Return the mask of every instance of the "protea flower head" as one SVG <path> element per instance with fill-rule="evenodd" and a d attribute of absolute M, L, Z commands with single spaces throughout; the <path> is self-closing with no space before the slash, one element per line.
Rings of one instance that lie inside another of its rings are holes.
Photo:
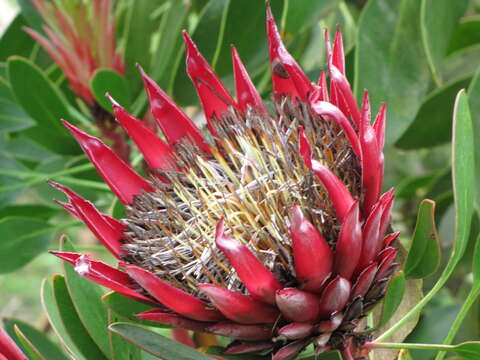
<path fill-rule="evenodd" d="M 100 68 L 114 70 L 120 73 L 124 71 L 122 56 L 117 52 L 115 37 L 115 22 L 113 17 L 111 0 L 75 0 L 61 1 L 31 0 L 37 10 L 43 18 L 47 25 L 43 27 L 46 37 L 30 28 L 25 29 L 46 51 L 62 70 L 76 94 L 85 100 L 88 104 L 93 105 L 95 101 L 90 88 L 90 80 L 95 71 Z"/>
<path fill-rule="evenodd" d="M 101 213 L 89 202 L 63 185 L 50 183 L 66 194 L 69 201 L 61 204 L 72 214 L 82 220 L 119 261 L 118 269 L 80 254 L 56 251 L 55 255 L 74 265 L 78 273 L 95 282 L 133 299 L 156 306 L 154 310 L 141 313 L 137 317 L 192 330 L 207 332 L 233 338 L 225 353 L 272 352 L 274 359 L 291 358 L 312 343 L 318 353 L 332 349 L 357 354 L 365 338 L 356 331 L 359 321 L 383 296 L 387 280 L 394 270 L 396 251 L 392 244 L 399 233 L 387 233 L 393 200 L 393 190 L 381 194 L 383 175 L 383 154 L 386 108 L 382 106 L 372 126 L 367 92 L 359 110 L 346 77 L 341 33 L 337 33 L 332 47 L 325 33 L 329 84 L 323 71 L 318 82 L 313 84 L 305 75 L 283 44 L 271 13 L 267 8 L 267 27 L 273 83 L 273 114 L 266 109 L 234 47 L 232 51 L 236 96 L 234 100 L 185 31 L 187 71 L 195 86 L 207 119 L 208 131 L 202 132 L 146 74 L 142 73 L 152 112 L 166 140 L 160 138 L 111 99 L 117 119 L 144 155 L 152 175 L 146 179 L 137 174 L 98 139 L 65 122 L 97 170 L 127 209 L 127 217 L 119 221 Z"/>

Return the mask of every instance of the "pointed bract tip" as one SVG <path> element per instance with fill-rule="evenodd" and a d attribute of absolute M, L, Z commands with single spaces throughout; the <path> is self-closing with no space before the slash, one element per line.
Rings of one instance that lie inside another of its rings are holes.
<path fill-rule="evenodd" d="M 218 239 L 224 236 L 224 217 L 221 217 L 218 222 L 216 226 L 216 239 Z"/>
<path fill-rule="evenodd" d="M 108 93 L 110 92 L 106 92 L 105 95 L 106 99 L 107 98 L 114 108 L 119 107 L 121 107 L 119 103 Z"/>
<path fill-rule="evenodd" d="M 309 142 L 305 134 L 304 135 L 304 130 L 302 126 L 300 126 L 299 136 L 300 138 L 299 151 L 304 160 L 306 166 L 310 169 L 312 168 L 312 150 Z"/>

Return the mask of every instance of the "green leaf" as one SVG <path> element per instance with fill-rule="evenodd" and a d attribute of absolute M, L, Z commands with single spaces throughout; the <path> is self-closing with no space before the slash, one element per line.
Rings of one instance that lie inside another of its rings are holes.
<path fill-rule="evenodd" d="M 51 342 L 49 338 L 43 333 L 26 323 L 17 319 L 9 319 L 5 321 L 5 327 L 12 327 L 16 326 L 18 328 L 17 335 L 19 335 L 28 341 L 22 341 L 22 347 L 30 353 L 38 353 L 42 355 L 42 358 L 50 360 L 59 360 L 68 359 L 58 346 Z"/>
<path fill-rule="evenodd" d="M 187 346 L 165 337 L 154 332 L 146 329 L 140 326 L 127 323 L 116 323 L 109 326 L 110 331 L 114 332 L 126 340 L 139 347 L 143 350 L 164 360 L 208 360 L 210 358 L 199 352 Z"/>
<path fill-rule="evenodd" d="M 401 137 L 396 144 L 397 147 L 408 150 L 413 149 L 430 147 L 442 144 L 450 141 L 451 137 L 452 125 L 451 117 L 455 96 L 459 90 L 467 86 L 471 79 L 467 78 L 450 84 L 447 84 L 443 87 L 436 90 L 430 94 L 426 98 L 415 118 Z"/>
<path fill-rule="evenodd" d="M 473 267 L 472 265 L 473 279 L 474 287 L 479 287 L 480 285 L 480 235 L 479 233 L 476 240 L 474 253 L 473 258 Z"/>
<path fill-rule="evenodd" d="M 5 273 L 13 271 L 25 265 L 35 257 L 46 250 L 50 241 L 51 227 L 48 223 L 42 220 L 25 217 L 8 217 L 0 220 L 0 232 L 2 235 L 2 241 L 0 241 L 0 273 Z"/>
<path fill-rule="evenodd" d="M 46 206 L 37 204 L 24 204 L 20 205 L 13 205 L 0 208 L 0 218 L 4 218 L 10 216 L 16 217 L 33 218 L 43 220 L 47 220 L 55 214 L 58 213 L 58 210 L 51 207 Z"/>
<path fill-rule="evenodd" d="M 9 56 L 18 55 L 28 57 L 35 43 L 34 39 L 26 33 L 22 28 L 27 25 L 22 14 L 18 14 L 11 22 L 8 26 L 5 31 L 2 35 L 0 39 L 0 61 L 5 62 Z"/>
<path fill-rule="evenodd" d="M 110 343 L 112 358 L 116 360 L 129 360 L 140 359 L 141 355 L 141 350 L 137 347 L 130 343 L 126 341 L 121 337 L 114 333 L 110 331 L 108 334 Z M 108 311 L 109 324 L 116 323 L 120 321 L 126 321 L 126 319 L 113 313 L 112 311 Z"/>
<path fill-rule="evenodd" d="M 104 305 L 118 315 L 135 322 L 146 325 L 160 327 L 170 327 L 156 322 L 148 321 L 136 318 L 134 315 L 145 311 L 152 310 L 152 307 L 133 300 L 114 292 L 110 292 L 101 297 Z"/>
<path fill-rule="evenodd" d="M 480 210 L 480 181 L 477 180 L 480 179 L 480 67 L 479 67 L 469 87 L 469 104 L 471 111 L 471 117 L 472 117 L 474 136 L 473 134 L 474 147 L 475 165 L 476 189 L 476 195 L 475 199 L 477 209 Z"/>
<path fill-rule="evenodd" d="M 58 275 L 53 277 L 53 287 L 56 306 L 63 324 L 64 328 L 76 346 L 82 353 L 86 359 L 96 359 L 100 360 L 107 359 L 97 345 L 90 336 L 81 319 L 73 303 L 66 285 L 65 278 L 62 276 Z"/>
<path fill-rule="evenodd" d="M 475 171 L 474 148 L 473 127 L 469 109 L 468 98 L 464 90 L 458 93 L 456 100 L 453 123 L 452 148 L 453 178 L 453 186 L 456 212 L 455 223 L 455 242 L 451 256 L 453 263 L 458 263 L 465 251 L 468 242 L 473 211 L 473 203 L 476 180 L 475 179 Z"/>
<path fill-rule="evenodd" d="M 478 64 L 476 60 L 480 57 L 480 44 L 474 44 L 474 45 L 461 49 L 449 55 L 443 60 L 441 68 L 441 78 L 447 83 L 452 83 L 452 82 L 471 77 L 475 74 Z"/>
<path fill-rule="evenodd" d="M 459 25 L 455 28 L 451 37 L 448 53 L 451 53 L 455 51 L 472 45 L 476 43 L 480 42 L 480 16 L 478 15 L 471 16 L 465 17 L 461 20 Z"/>
<path fill-rule="evenodd" d="M 187 21 L 188 5 L 182 1 L 170 1 L 170 6 L 162 18 L 158 32 L 160 36 L 155 53 L 154 58 L 162 61 L 153 61 L 150 67 L 150 75 L 153 79 L 158 80 L 158 84 L 164 89 L 168 89 L 170 83 L 174 77 L 175 73 L 171 71 L 183 53 L 183 43 L 181 33 L 182 28 L 187 28 Z"/>
<path fill-rule="evenodd" d="M 430 72 L 425 55 L 420 33 L 420 21 L 419 17 L 421 1 L 415 0 L 387 0 L 383 1 L 369 1 L 363 10 L 358 25 L 358 37 L 355 55 L 355 94 L 360 101 L 364 90 L 368 88 L 373 109 L 378 109 L 381 103 L 387 102 L 389 115 L 386 140 L 390 144 L 394 142 L 401 136 L 412 120 L 421 104 L 421 100 L 426 92 L 430 78 Z"/>
<path fill-rule="evenodd" d="M 34 141 L 27 137 L 20 135 L 13 138 L 5 142 L 5 152 L 7 153 L 16 159 L 29 161 L 35 163 L 42 163 L 50 161 L 54 157 L 60 156 L 47 150 L 43 147 Z"/>
<path fill-rule="evenodd" d="M 397 274 L 393 275 L 389 281 L 383 302 L 382 309 L 380 317 L 379 322 L 375 327 L 380 327 L 384 325 L 391 319 L 395 312 L 398 308 L 402 300 L 405 293 L 406 283 L 404 273 L 400 271 Z"/>
<path fill-rule="evenodd" d="M 404 270 L 406 278 L 415 278 L 417 279 L 426 277 L 432 274 L 437 270 L 440 263 L 440 247 L 438 234 L 435 222 L 435 202 L 426 198 L 420 204 L 415 228 L 410 249 L 404 265 Z"/>
<path fill-rule="evenodd" d="M 442 82 L 439 72 L 439 68 L 442 60 L 447 50 L 450 38 L 454 29 L 465 12 L 469 4 L 469 0 L 458 0 L 454 1 L 448 0 L 422 0 L 421 11 L 421 34 L 430 68 L 434 79 L 439 86 Z"/>
<path fill-rule="evenodd" d="M 320 1 L 302 0 L 288 1 L 288 9 L 284 10 L 286 15 L 285 28 L 286 38 L 297 35 L 313 25 L 321 18 L 330 12 L 339 2 L 339 0 L 326 0 Z"/>
<path fill-rule="evenodd" d="M 72 357 L 78 360 L 86 360 L 81 354 L 71 337 L 70 333 L 66 329 L 64 325 L 59 311 L 57 307 L 57 303 L 54 295 L 53 282 L 47 279 L 44 279 L 41 286 L 40 296 L 43 310 L 56 336 L 68 354 Z M 56 275 L 55 277 L 61 277 L 60 275 Z M 82 333 L 78 333 L 80 337 Z"/>
<path fill-rule="evenodd" d="M 104 94 L 109 93 L 119 104 L 128 109 L 130 102 L 129 86 L 125 78 L 117 72 L 109 69 L 97 69 L 91 79 L 90 86 L 97 103 L 101 105 L 106 111 L 112 112 L 113 108 L 110 102 Z"/>
<path fill-rule="evenodd" d="M 421 343 L 441 343 L 448 332 L 452 323 L 453 323 L 460 308 L 460 306 L 454 305 L 444 305 L 425 311 L 423 314 L 417 326 L 411 334 L 407 337 L 406 342 Z M 435 353 L 435 351 L 429 350 L 422 350 L 412 349 L 411 354 L 414 359 L 431 359 Z"/>
<path fill-rule="evenodd" d="M 61 124 L 60 119 L 64 118 L 68 120 L 70 115 L 66 101 L 56 87 L 45 75 L 39 68 L 27 59 L 15 56 L 10 58 L 7 63 L 7 67 L 8 75 L 12 90 L 21 107 L 36 121 L 36 126 L 25 131 L 24 133 L 44 146 L 51 151 L 62 154 L 79 154 L 79 148 L 73 138 Z"/>
<path fill-rule="evenodd" d="M 111 357 L 108 335 L 108 317 L 107 312 L 101 301 L 102 292 L 98 286 L 76 273 L 72 265 L 63 262 L 66 283 L 71 299 L 81 321 L 91 338 L 98 346 L 107 358 Z M 61 241 L 61 251 L 76 252 L 68 238 L 64 237 Z"/>
<path fill-rule="evenodd" d="M 157 23 L 154 20 L 152 14 L 165 0 L 137 0 L 130 2 L 130 7 L 126 23 L 125 42 L 125 59 L 126 77 L 132 94 L 137 94 L 141 89 L 141 79 L 136 66 L 137 62 L 145 69 L 149 69 L 151 58 L 150 48 L 151 50 L 152 35 Z M 158 61 L 161 59 L 154 59 Z"/>
<path fill-rule="evenodd" d="M 36 9 L 33 4 L 31 0 L 17 0 L 17 1 L 20 6 L 22 14 L 28 22 L 29 26 L 38 31 L 42 33 L 43 33 L 42 26 L 44 23 L 41 16 Z"/>
<path fill-rule="evenodd" d="M 265 69 L 268 63 L 267 40 L 265 31 L 259 33 L 258 28 L 265 29 L 265 6 L 263 2 L 255 1 L 211 0 L 203 9 L 195 29 L 189 33 L 202 54 L 226 84 L 232 83 L 232 69 L 230 44 L 234 44 L 252 77 L 259 71 Z M 194 88 L 184 69 L 185 57 L 183 56 L 178 63 L 179 69 L 174 80 L 173 89 L 174 100 L 183 105 L 196 104 L 197 100 Z M 272 11 L 279 21 L 284 1 L 271 1 Z"/>
<path fill-rule="evenodd" d="M 445 170 L 440 170 L 436 171 L 433 171 L 425 175 L 407 177 L 400 182 L 397 186 L 396 191 L 396 198 L 411 198 L 415 196 L 419 196 L 419 192 L 425 189 L 427 189 L 434 185 L 445 172 Z"/>
<path fill-rule="evenodd" d="M 0 133 L 5 133 L 23 130 L 35 125 L 35 123 L 19 106 L 16 101 L 8 84 L 5 80 L 0 78 Z"/>
<path fill-rule="evenodd" d="M 476 360 L 480 359 L 480 342 L 476 341 L 472 341 L 470 342 L 466 342 L 456 345 L 452 347 L 452 351 L 462 356 L 467 359 Z"/>
<path fill-rule="evenodd" d="M 252 354 L 251 354 L 229 355 L 224 353 L 225 348 L 220 346 L 209 346 L 206 351 L 206 354 L 213 355 L 227 359 L 238 360 L 265 360 L 269 358 L 270 357 L 260 355 Z M 304 359 L 300 354 L 298 358 L 296 359 Z"/>

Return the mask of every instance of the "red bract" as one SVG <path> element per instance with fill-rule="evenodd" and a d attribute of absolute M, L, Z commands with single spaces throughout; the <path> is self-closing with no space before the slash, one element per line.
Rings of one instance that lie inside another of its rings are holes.
<path fill-rule="evenodd" d="M 267 24 L 273 83 L 274 114 L 268 113 L 234 47 L 232 55 L 237 101 L 232 97 L 185 31 L 187 71 L 195 86 L 208 123 L 208 130 L 199 129 L 150 77 L 142 73 L 152 113 L 165 137 L 166 143 L 111 99 L 117 119 L 140 149 L 150 169 L 150 179 L 146 180 L 116 156 L 99 140 L 65 123 L 115 195 L 127 206 L 127 216 L 121 220 L 112 219 L 66 187 L 52 184 L 68 196 L 69 202 L 60 204 L 85 223 L 102 243 L 119 259 L 122 271 L 79 254 L 53 252 L 74 266 L 78 273 L 95 282 L 136 300 L 156 304 L 156 309 L 135 316 L 195 331 L 204 331 L 233 338 L 225 354 L 271 351 L 274 359 L 292 358 L 311 343 L 320 351 L 349 348 L 361 342 L 363 334 L 355 332 L 362 317 L 382 298 L 387 280 L 394 270 L 396 251 L 392 244 L 399 233 L 388 234 L 393 200 L 393 190 L 380 194 L 383 176 L 383 155 L 386 109 L 383 105 L 372 125 L 367 94 L 360 110 L 346 78 L 342 37 L 338 31 L 332 48 L 327 41 L 328 74 L 322 73 L 318 84 L 312 84 L 283 45 L 272 15 L 268 9 Z"/>
<path fill-rule="evenodd" d="M 27 358 L 13 340 L 9 336 L 6 331 L 0 328 L 0 359 L 13 360 L 26 360 Z"/>

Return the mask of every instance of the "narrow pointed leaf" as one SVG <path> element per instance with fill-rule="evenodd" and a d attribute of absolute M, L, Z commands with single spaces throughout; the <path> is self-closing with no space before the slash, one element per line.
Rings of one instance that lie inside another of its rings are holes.
<path fill-rule="evenodd" d="M 153 355 L 165 360 L 208 360 L 210 358 L 199 352 L 189 347 L 139 326 L 126 323 L 114 323 L 109 326 L 109 330 L 117 334 L 129 342 L 139 347 L 143 350 Z"/>
<path fill-rule="evenodd" d="M 92 339 L 98 346 L 106 357 L 111 356 L 111 351 L 108 339 L 108 333 L 106 329 L 108 325 L 108 318 L 101 301 L 102 292 L 98 286 L 76 273 L 74 269 L 70 265 L 64 264 L 65 282 L 72 302 L 77 312 L 81 322 Z M 68 239 L 65 237 L 61 241 L 61 245 L 63 249 L 70 252 L 74 252 L 74 248 Z"/>
<path fill-rule="evenodd" d="M 24 348 L 28 348 L 26 352 L 31 353 L 41 354 L 41 357 L 50 360 L 65 360 L 69 358 L 61 351 L 59 347 L 55 344 L 43 333 L 27 323 L 24 322 L 17 319 L 10 318 L 5 321 L 5 326 L 7 329 L 11 327 L 16 327 L 17 336 L 19 335 L 27 340 L 22 341 Z"/>
<path fill-rule="evenodd" d="M 80 319 L 79 314 L 76 309 L 67 288 L 64 276 L 56 275 L 53 279 L 53 290 L 56 306 L 64 328 L 72 341 L 85 357 L 87 359 L 107 359 L 98 346 L 93 340 Z M 61 328 L 57 328 L 58 331 Z"/>

